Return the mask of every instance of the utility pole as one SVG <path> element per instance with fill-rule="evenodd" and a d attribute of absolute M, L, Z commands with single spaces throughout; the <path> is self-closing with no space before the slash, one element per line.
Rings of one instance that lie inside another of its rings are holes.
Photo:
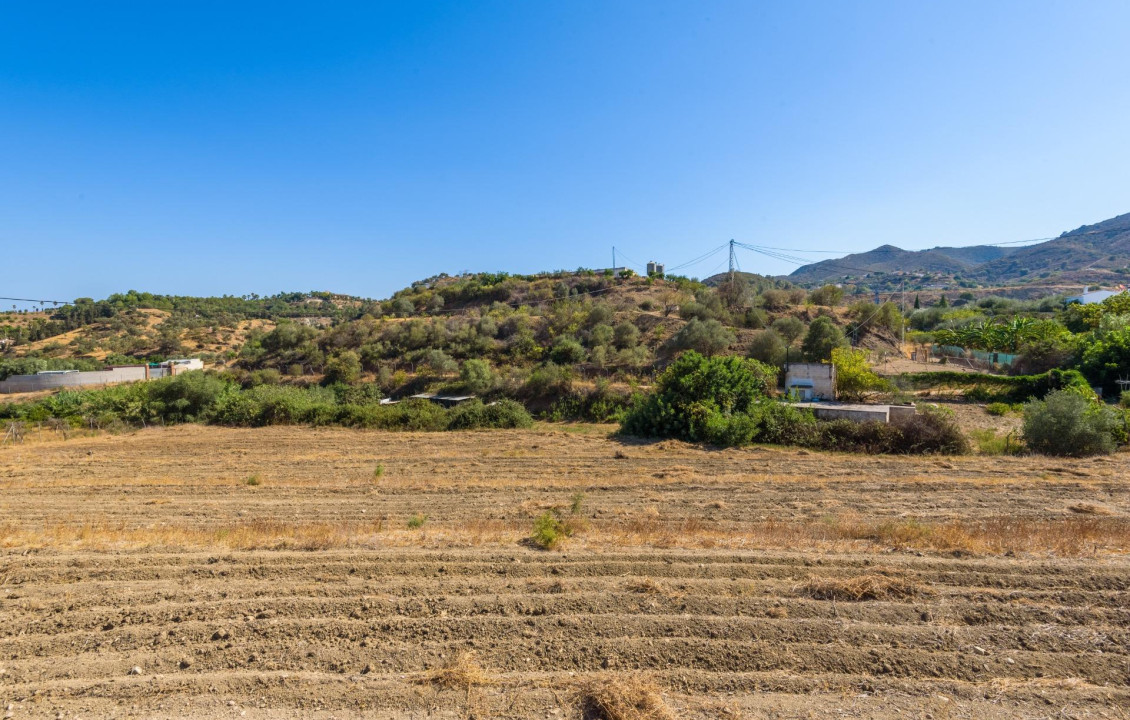
<path fill-rule="evenodd" d="M 735 242 L 732 238 L 729 242 L 729 276 L 731 288 L 733 287 L 736 263 Z"/>

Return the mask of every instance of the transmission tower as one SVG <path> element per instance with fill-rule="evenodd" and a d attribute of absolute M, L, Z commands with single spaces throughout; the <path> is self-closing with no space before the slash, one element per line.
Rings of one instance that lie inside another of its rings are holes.
<path fill-rule="evenodd" d="M 731 287 L 733 286 L 734 280 L 735 270 L 737 263 L 735 249 L 735 242 L 732 238 L 729 242 L 729 276 Z"/>

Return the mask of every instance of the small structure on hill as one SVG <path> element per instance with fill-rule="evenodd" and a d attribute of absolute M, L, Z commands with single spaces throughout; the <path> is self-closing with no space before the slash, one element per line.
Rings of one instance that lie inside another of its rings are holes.
<path fill-rule="evenodd" d="M 1127 292 L 1124 290 L 1097 290 L 1089 291 L 1085 290 L 1079 295 L 1075 296 L 1070 296 L 1065 299 L 1066 304 L 1076 303 L 1085 305 L 1092 304 L 1098 304 L 1109 298 Z"/>
<path fill-rule="evenodd" d="M 829 363 L 789 363 L 786 366 L 785 389 L 786 395 L 793 395 L 802 401 L 823 400 L 836 400 L 836 377 L 835 366 Z"/>
<path fill-rule="evenodd" d="M 427 393 L 422 393 L 409 396 L 413 399 L 418 399 L 427 400 L 441 405 L 445 407 L 453 407 L 464 402 L 474 399 L 476 395 L 447 395 Z"/>

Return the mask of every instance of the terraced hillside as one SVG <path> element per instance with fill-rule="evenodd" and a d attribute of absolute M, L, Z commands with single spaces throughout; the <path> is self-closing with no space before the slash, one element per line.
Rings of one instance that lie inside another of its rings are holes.
<path fill-rule="evenodd" d="M 190 427 L 64 441 L 42 437 L 0 447 L 0 546 L 0 692 L 15 717 L 511 717 L 595 717 L 594 702 L 619 688 L 664 705 L 672 717 L 1123 717 L 1130 702 L 1130 493 L 1127 455 L 1071 463 L 1039 458 L 918 459 L 832 455 L 762 448 L 716 452 L 676 443 L 624 444 L 596 425 L 489 433 L 403 434 L 286 428 L 238 430 Z M 554 509 L 575 531 L 557 551 L 541 550 L 528 541 L 536 517 Z"/>

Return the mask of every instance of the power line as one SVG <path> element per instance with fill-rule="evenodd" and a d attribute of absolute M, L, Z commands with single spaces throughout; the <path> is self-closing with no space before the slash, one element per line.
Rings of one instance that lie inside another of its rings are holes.
<path fill-rule="evenodd" d="M 50 303 L 57 305 L 62 305 L 69 304 L 71 301 L 65 301 L 45 299 L 11 298 L 13 297 L 0 297 L 0 301 L 7 301 L 26 302 L 43 304 Z"/>
<path fill-rule="evenodd" d="M 723 244 L 693 259 L 677 265 L 667 268 L 668 273 L 700 263 L 727 248 L 729 244 Z"/>

